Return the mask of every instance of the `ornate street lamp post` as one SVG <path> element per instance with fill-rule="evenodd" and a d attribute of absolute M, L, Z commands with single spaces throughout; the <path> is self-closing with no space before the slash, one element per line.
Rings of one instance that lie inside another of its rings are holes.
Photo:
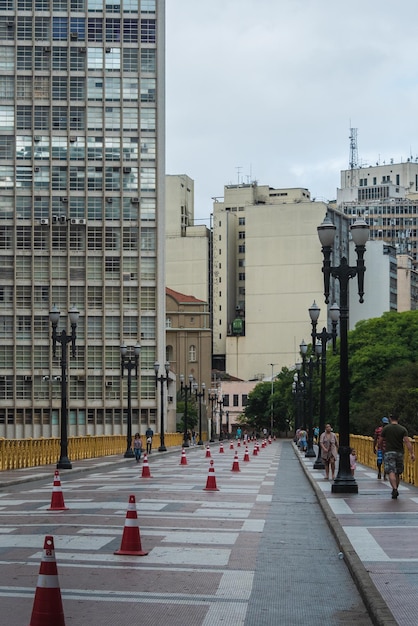
<path fill-rule="evenodd" d="M 332 339 L 334 354 L 336 349 L 337 326 L 340 312 L 337 304 L 335 303 L 330 307 L 329 311 L 332 324 L 332 332 L 328 333 L 325 326 L 319 334 L 317 331 L 317 323 L 320 313 L 320 309 L 315 301 L 309 309 L 309 314 L 311 319 L 312 329 L 312 344 L 316 344 L 316 351 L 321 360 L 321 374 L 320 397 L 319 424 L 319 437 L 325 429 L 326 411 L 326 350 L 327 342 Z M 325 466 L 322 460 L 320 444 L 318 439 L 318 456 L 312 468 L 323 470 Z"/>
<path fill-rule="evenodd" d="M 135 370 L 135 377 L 138 377 L 138 372 L 139 358 L 141 347 L 139 344 L 129 348 L 134 354 L 128 354 L 128 348 L 125 344 L 121 344 L 120 348 L 121 360 L 121 378 L 123 378 L 125 370 L 125 368 L 128 374 L 127 395 L 127 399 L 128 403 L 127 408 L 127 446 L 126 451 L 124 454 L 124 458 L 134 458 L 134 453 L 132 449 L 132 408 L 131 404 L 132 378 L 132 371 Z"/>
<path fill-rule="evenodd" d="M 336 267 L 331 265 L 331 254 L 335 236 L 336 227 L 327 216 L 318 228 L 318 234 L 322 247 L 323 259 L 324 290 L 325 302 L 329 303 L 330 281 L 331 276 L 338 279 L 340 287 L 340 377 L 339 410 L 339 451 L 340 459 L 338 473 L 332 487 L 332 493 L 358 493 L 358 485 L 351 473 L 349 455 L 350 451 L 349 440 L 349 383 L 348 360 L 348 315 L 349 311 L 348 298 L 348 290 L 349 280 L 357 275 L 359 300 L 363 303 L 364 287 L 364 278 L 365 266 L 364 261 L 365 247 L 369 234 L 369 226 L 364 220 L 359 218 L 352 224 L 350 228 L 357 256 L 356 266 L 349 266 L 346 256 L 341 258 L 340 265 Z"/>
<path fill-rule="evenodd" d="M 217 391 L 218 390 L 210 388 L 209 391 L 208 397 L 211 405 L 211 423 L 210 442 L 214 442 L 215 441 L 214 436 L 216 433 L 215 410 L 214 406 L 217 400 L 218 394 L 217 396 Z"/>
<path fill-rule="evenodd" d="M 314 361 L 312 355 L 307 361 L 306 357 L 308 346 L 303 339 L 300 345 L 300 351 L 302 358 L 302 370 L 304 378 L 307 384 L 308 398 L 307 424 L 306 424 L 308 433 L 307 442 L 307 450 L 304 457 L 312 458 L 316 456 L 313 446 L 313 400 L 312 393 Z M 304 419 L 306 419 L 306 403 L 305 405 Z"/>
<path fill-rule="evenodd" d="M 199 436 L 198 445 L 203 445 L 202 434 L 202 400 L 204 399 L 205 395 L 205 383 L 201 383 L 201 390 L 199 393 L 198 388 L 198 384 L 196 383 L 194 384 L 195 396 L 197 400 L 198 398 L 199 406 Z"/>
<path fill-rule="evenodd" d="M 223 415 L 223 406 L 224 400 L 223 395 L 220 400 L 218 397 L 217 401 L 219 416 L 220 423 L 219 424 L 219 441 L 223 441 L 223 427 L 222 423 Z"/>
<path fill-rule="evenodd" d="M 60 317 L 60 312 L 55 304 L 51 309 L 49 316 L 52 327 L 52 345 L 53 357 L 56 357 L 56 345 L 58 342 L 61 346 L 61 357 L 60 361 L 61 369 L 61 394 L 60 437 L 60 457 L 57 465 L 57 469 L 72 469 L 72 465 L 68 457 L 68 408 L 67 391 L 68 387 L 67 374 L 67 367 L 68 363 L 67 348 L 68 344 L 71 343 L 71 355 L 74 359 L 76 355 L 76 329 L 79 316 L 79 310 L 74 306 L 69 309 L 69 317 L 71 325 L 71 333 L 69 336 L 64 328 L 59 334 L 57 328 Z"/>
<path fill-rule="evenodd" d="M 160 445 L 158 449 L 159 452 L 163 452 L 167 451 L 165 444 L 165 438 L 164 415 L 164 383 L 166 383 L 167 391 L 167 396 L 168 394 L 170 363 L 166 362 L 164 366 L 166 376 L 162 375 L 158 376 L 159 372 L 160 364 L 157 362 L 154 363 L 155 379 L 155 384 L 157 389 L 159 382 L 160 384 Z"/>
<path fill-rule="evenodd" d="M 189 398 L 192 392 L 193 378 L 192 374 L 189 375 L 189 382 L 186 386 L 184 383 L 184 375 L 182 374 L 180 375 L 181 389 L 181 395 L 184 396 L 184 401 L 185 405 L 184 412 L 184 434 L 183 447 L 189 447 L 188 432 L 187 422 L 188 416 L 188 404 Z"/>

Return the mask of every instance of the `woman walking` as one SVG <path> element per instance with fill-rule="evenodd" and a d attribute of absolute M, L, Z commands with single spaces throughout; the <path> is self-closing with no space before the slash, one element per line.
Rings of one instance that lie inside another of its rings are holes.
<path fill-rule="evenodd" d="M 335 464 L 338 452 L 338 443 L 336 435 L 332 431 L 331 424 L 326 424 L 325 430 L 320 437 L 321 457 L 325 466 L 325 473 L 326 479 L 329 479 L 329 473 L 331 468 L 331 476 L 333 481 L 335 477 Z"/>

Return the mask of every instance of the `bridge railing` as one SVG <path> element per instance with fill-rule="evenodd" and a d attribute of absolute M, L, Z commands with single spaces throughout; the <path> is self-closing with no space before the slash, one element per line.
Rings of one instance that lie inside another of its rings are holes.
<path fill-rule="evenodd" d="M 357 458 L 358 462 L 377 470 L 377 458 L 374 452 L 374 442 L 373 438 L 360 435 L 350 435 L 350 446 L 356 450 Z M 417 458 L 414 463 L 411 460 L 409 454 L 405 446 L 404 465 L 404 472 L 402 478 L 405 482 L 418 486 L 418 436 L 411 439 L 415 455 Z"/>
<path fill-rule="evenodd" d="M 0 439 L 0 471 L 5 470 L 25 468 L 58 463 L 60 455 L 60 438 L 40 438 L 38 439 Z M 101 436 L 90 436 L 70 437 L 68 443 L 68 453 L 71 461 L 115 455 L 122 455 L 126 451 L 127 443 L 126 435 L 103 435 Z M 183 445 L 183 433 L 168 433 L 163 437 L 166 448 Z M 152 446 L 155 451 L 160 445 L 160 434 L 154 434 Z M 202 433 L 202 437 L 206 441 L 206 433 Z M 143 444 L 145 449 L 145 437 L 142 436 Z"/>

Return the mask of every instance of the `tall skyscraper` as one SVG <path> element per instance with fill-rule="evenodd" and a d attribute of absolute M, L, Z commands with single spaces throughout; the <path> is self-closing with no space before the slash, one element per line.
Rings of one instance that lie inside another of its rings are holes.
<path fill-rule="evenodd" d="M 164 194 L 164 118 L 165 0 L 0 0 L 0 437 L 30 437 L 58 435 L 60 418 L 60 348 L 54 359 L 51 348 L 49 312 L 54 303 L 62 314 L 58 330 L 69 329 L 68 311 L 74 304 L 80 312 L 77 329 L 77 356 L 68 360 L 69 435 L 125 433 L 126 391 L 120 368 L 120 345 L 141 343 L 140 374 L 132 379 L 132 406 L 133 428 L 155 423 L 156 410 L 154 362 L 165 363 Z"/>

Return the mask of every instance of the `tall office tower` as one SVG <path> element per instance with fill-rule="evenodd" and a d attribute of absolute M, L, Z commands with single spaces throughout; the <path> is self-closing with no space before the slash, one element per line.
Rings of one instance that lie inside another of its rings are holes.
<path fill-rule="evenodd" d="M 0 0 L 0 437 L 58 436 L 63 382 L 68 385 L 69 435 L 125 433 L 127 397 L 126 378 L 121 379 L 120 345 L 141 344 L 139 376 L 132 376 L 131 396 L 133 429 L 144 431 L 146 424 L 155 422 L 156 410 L 154 361 L 165 362 L 164 197 L 164 80 L 165 0 Z M 55 358 L 52 353 L 49 311 L 55 304 L 62 314 L 57 330 L 71 330 L 67 312 L 74 304 L 79 311 L 75 358 L 68 347 L 68 380 L 60 380 L 60 345 Z"/>

